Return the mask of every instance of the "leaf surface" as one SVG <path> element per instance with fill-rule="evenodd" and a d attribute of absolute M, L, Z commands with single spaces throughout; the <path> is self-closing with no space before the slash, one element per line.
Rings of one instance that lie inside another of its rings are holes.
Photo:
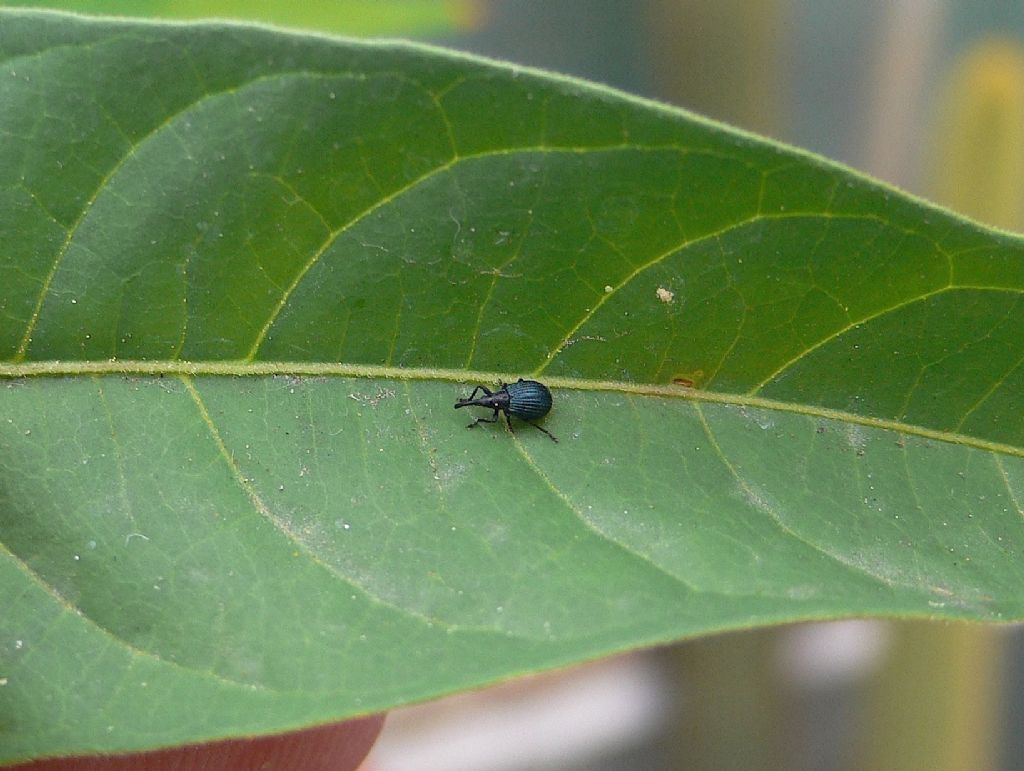
<path fill-rule="evenodd" d="M 656 105 L 580 83 L 410 45 L 345 42 L 237 26 L 136 24 L 0 11 L 0 458 L 0 760 L 75 752 L 141 749 L 332 721 L 531 671 L 688 636 L 792 620 L 868 615 L 1004 621 L 1024 619 L 1024 419 L 1024 250 L 1019 238 L 986 230 L 819 159 Z M 556 406 L 544 423 L 560 444 L 521 423 L 464 429 L 469 416 L 451 406 L 471 385 L 522 375 L 551 385 Z"/>

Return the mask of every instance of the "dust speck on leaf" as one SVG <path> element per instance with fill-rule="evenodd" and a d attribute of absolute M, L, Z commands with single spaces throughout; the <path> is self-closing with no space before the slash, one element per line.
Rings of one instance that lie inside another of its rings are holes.
<path fill-rule="evenodd" d="M 379 386 L 374 396 L 358 393 L 350 393 L 349 398 L 367 406 L 375 407 L 383 400 L 391 398 L 395 396 L 395 391 L 391 389 L 387 389 Z"/>
<path fill-rule="evenodd" d="M 775 417 L 773 413 L 769 411 L 740 405 L 737 410 L 742 417 L 762 430 L 768 430 L 775 427 Z"/>
<path fill-rule="evenodd" d="M 674 293 L 663 287 L 658 287 L 656 291 L 656 296 L 662 303 L 669 304 L 673 303 L 674 299 Z"/>
<path fill-rule="evenodd" d="M 584 341 L 590 341 L 607 342 L 606 338 L 598 335 L 585 335 L 583 336 L 567 339 L 560 350 L 565 350 L 579 342 Z"/>
<path fill-rule="evenodd" d="M 458 463 L 448 464 L 435 466 L 433 475 L 433 479 L 437 482 L 442 491 L 449 491 L 459 484 L 466 476 L 467 472 L 467 468 L 465 464 Z"/>
<path fill-rule="evenodd" d="M 738 490 L 740 494 L 750 505 L 773 518 L 777 516 L 778 507 L 773 504 L 771 497 L 767 492 L 747 483 L 746 485 L 738 485 Z"/>
<path fill-rule="evenodd" d="M 860 426 L 850 424 L 845 431 L 847 442 L 851 448 L 855 450 L 859 456 L 863 455 L 867 441 L 866 437 Z"/>

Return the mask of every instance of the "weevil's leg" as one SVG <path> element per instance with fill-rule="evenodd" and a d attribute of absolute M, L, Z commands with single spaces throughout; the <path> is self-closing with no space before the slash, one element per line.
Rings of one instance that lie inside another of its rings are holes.
<path fill-rule="evenodd" d="M 498 410 L 495 410 L 492 418 L 489 419 L 485 418 L 478 418 L 466 427 L 471 428 L 475 427 L 479 423 L 494 423 L 498 422 Z"/>
<path fill-rule="evenodd" d="M 548 431 L 542 427 L 534 423 L 528 421 L 524 421 L 530 425 L 536 428 L 544 433 L 551 439 L 556 443 L 558 443 L 557 437 L 555 437 Z"/>
<path fill-rule="evenodd" d="M 510 433 L 514 433 L 514 430 L 512 426 L 511 421 L 510 415 L 506 412 L 505 415 L 508 428 L 508 429 Z"/>

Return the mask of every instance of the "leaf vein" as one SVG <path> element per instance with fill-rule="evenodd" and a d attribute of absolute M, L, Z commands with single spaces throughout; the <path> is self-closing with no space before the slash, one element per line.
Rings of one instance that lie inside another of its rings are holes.
<path fill-rule="evenodd" d="M 268 691 L 275 690 L 262 683 L 239 681 L 226 677 L 211 670 L 202 670 L 189 667 L 169 659 L 164 658 L 157 653 L 136 646 L 126 639 L 102 624 L 73 603 L 51 583 L 36 571 L 22 558 L 11 550 L 0 540 L 0 552 L 7 555 L 27 578 L 55 601 L 65 612 L 83 621 L 117 646 L 125 650 L 134 658 L 149 660 L 191 674 L 210 678 L 224 685 L 243 688 L 247 691 L 253 690 Z"/>

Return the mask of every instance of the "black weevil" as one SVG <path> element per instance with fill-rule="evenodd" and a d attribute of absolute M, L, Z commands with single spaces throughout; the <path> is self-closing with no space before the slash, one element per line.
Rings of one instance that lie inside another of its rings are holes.
<path fill-rule="evenodd" d="M 509 430 L 512 431 L 511 416 L 515 416 L 537 428 L 557 443 L 558 441 L 550 432 L 532 422 L 547 415 L 552 406 L 552 398 L 550 390 L 543 384 L 533 380 L 520 379 L 514 383 L 499 383 L 499 388 L 494 392 L 484 386 L 476 386 L 469 398 L 461 399 L 453 406 L 457 409 L 468 406 L 479 406 L 494 410 L 492 418 L 478 418 L 467 427 L 472 428 L 481 422 L 494 423 L 498 421 L 499 412 L 504 413 Z M 483 397 L 476 398 L 478 392 L 483 392 Z"/>

